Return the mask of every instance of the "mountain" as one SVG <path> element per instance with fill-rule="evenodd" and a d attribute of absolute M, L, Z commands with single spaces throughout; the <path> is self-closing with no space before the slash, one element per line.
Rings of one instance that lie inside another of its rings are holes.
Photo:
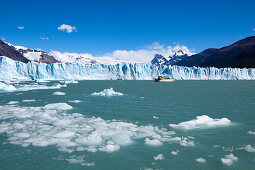
<path fill-rule="evenodd" d="M 254 53 L 255 49 L 255 36 L 252 36 L 238 41 L 233 44 L 230 45 L 222 48 L 211 48 L 207 49 L 202 52 L 185 58 L 176 63 L 176 65 L 182 66 L 186 66 L 190 67 L 192 66 L 207 67 L 216 67 L 221 68 L 225 67 L 250 68 L 255 68 L 255 57 Z"/>
<path fill-rule="evenodd" d="M 156 54 L 154 58 L 152 59 L 151 64 L 159 66 L 157 65 L 167 65 L 168 61 L 164 56 L 160 54 Z"/>
<path fill-rule="evenodd" d="M 154 58 L 152 59 L 151 64 L 159 66 L 157 65 L 173 65 L 178 62 L 182 60 L 187 57 L 188 57 L 188 54 L 185 54 L 182 50 L 178 50 L 180 51 L 175 52 L 175 54 L 171 56 L 167 57 L 167 58 L 160 54 L 156 54 Z"/>
<path fill-rule="evenodd" d="M 57 60 L 51 55 L 45 52 L 38 49 L 32 49 L 21 46 L 14 46 L 16 49 L 17 50 L 21 53 L 22 53 L 24 57 L 25 57 L 31 61 L 37 62 L 50 64 L 53 63 L 58 63 L 59 61 Z"/>
<path fill-rule="evenodd" d="M 17 61 L 21 61 L 22 62 L 27 63 L 31 60 L 29 60 L 23 56 L 23 54 L 18 51 L 14 46 L 10 46 L 10 45 L 0 40 L 0 56 L 5 56 Z"/>
<path fill-rule="evenodd" d="M 0 40 L 0 56 L 5 56 L 17 61 L 21 61 L 22 62 L 27 63 L 31 61 L 37 62 L 50 64 L 60 62 L 57 60 L 51 55 L 45 52 L 40 50 L 32 49 L 21 46 L 15 46 L 13 45 Z"/>

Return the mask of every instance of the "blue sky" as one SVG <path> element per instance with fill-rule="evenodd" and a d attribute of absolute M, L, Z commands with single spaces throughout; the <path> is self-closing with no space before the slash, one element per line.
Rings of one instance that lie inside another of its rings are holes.
<path fill-rule="evenodd" d="M 255 4 L 254 0 L 208 1 L 204 0 L 136 0 L 77 0 L 69 1 L 39 0 L 35 1 L 21 0 L 0 0 L 1 4 L 0 15 L 1 16 L 0 37 L 13 44 L 26 46 L 32 48 L 40 48 L 46 51 L 55 50 L 66 52 L 74 52 L 78 53 L 85 52 L 100 55 L 119 49 L 124 50 L 135 50 L 143 48 L 156 42 L 166 45 L 182 44 L 198 52 L 210 47 L 219 47 L 230 44 L 244 37 L 255 35 L 255 14 L 254 10 Z M 67 24 L 76 28 L 76 31 L 69 33 L 57 29 L 61 24 Z M 43 40 L 39 37 L 48 38 Z M 19 26 L 25 29 L 18 29 Z"/>

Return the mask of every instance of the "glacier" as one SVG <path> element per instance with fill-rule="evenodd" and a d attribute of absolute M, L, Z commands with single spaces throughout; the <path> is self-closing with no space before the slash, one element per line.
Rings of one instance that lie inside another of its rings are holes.
<path fill-rule="evenodd" d="M 177 80 L 255 80 L 255 68 L 246 69 L 248 68 L 239 69 L 241 68 L 217 68 L 211 67 L 205 68 L 193 67 L 173 66 L 155 65 L 145 64 L 123 63 L 111 65 L 101 64 L 95 64 L 87 65 L 76 63 L 58 63 L 50 64 L 38 63 L 34 62 L 24 63 L 17 61 L 11 59 L 7 57 L 1 56 L 0 59 L 0 80 L 4 81 L 11 80 L 151 80 L 160 75 L 168 75 L 173 78 Z"/>

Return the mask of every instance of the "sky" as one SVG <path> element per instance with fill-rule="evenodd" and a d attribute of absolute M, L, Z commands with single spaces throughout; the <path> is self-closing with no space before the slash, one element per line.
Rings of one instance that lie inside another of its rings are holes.
<path fill-rule="evenodd" d="M 87 53 L 100 56 L 118 50 L 133 50 L 146 49 L 156 42 L 159 44 L 167 46 L 184 45 L 192 51 L 197 53 L 207 48 L 227 46 L 236 41 L 246 37 L 255 35 L 255 14 L 254 10 L 255 4 L 255 0 L 216 0 L 212 1 L 206 0 L 103 0 L 42 0 L 0 0 L 0 38 L 15 45 L 20 45 L 32 48 L 39 48 L 45 51 L 49 52 L 53 50 L 62 52 Z"/>

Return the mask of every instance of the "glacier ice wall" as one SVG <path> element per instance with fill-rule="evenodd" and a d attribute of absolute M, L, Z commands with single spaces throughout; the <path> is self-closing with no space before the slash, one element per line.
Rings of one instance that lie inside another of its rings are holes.
<path fill-rule="evenodd" d="M 0 59 L 0 80 L 14 80 L 12 79 L 27 80 L 43 79 L 52 80 L 114 80 L 118 79 L 135 80 L 149 80 L 153 79 L 159 75 L 168 75 L 178 80 L 255 80 L 255 69 L 251 69 L 227 68 L 222 68 L 220 69 L 212 67 L 208 68 L 191 67 L 173 66 L 165 66 L 161 65 L 159 66 L 144 64 L 126 64 L 106 65 L 102 64 L 88 65 L 84 65 L 76 63 L 61 63 L 47 64 L 31 62 L 26 64 L 18 61 L 15 61 L 9 58 L 1 56 Z"/>

